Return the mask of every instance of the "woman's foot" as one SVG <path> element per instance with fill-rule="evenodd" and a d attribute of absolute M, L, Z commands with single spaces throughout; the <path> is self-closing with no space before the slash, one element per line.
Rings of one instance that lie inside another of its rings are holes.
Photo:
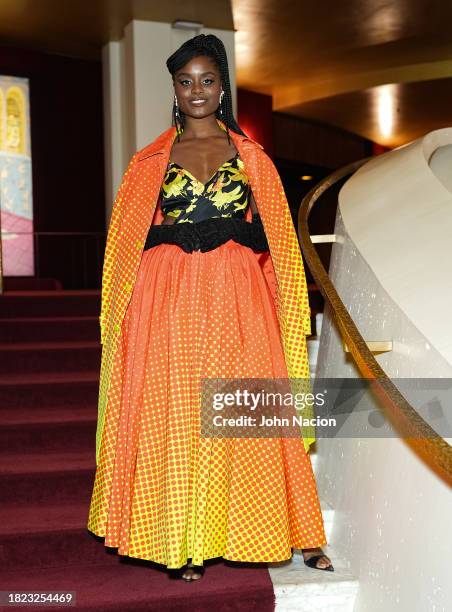
<path fill-rule="evenodd" d="M 302 552 L 304 559 L 305 564 L 309 566 L 314 568 L 323 570 L 334 571 L 331 561 L 323 552 L 321 548 L 317 547 L 315 548 L 310 548 L 302 549 Z M 313 557 L 317 557 L 317 559 L 312 559 Z M 313 560 L 309 563 L 310 558 Z"/>
<path fill-rule="evenodd" d="M 195 580 L 199 580 L 204 574 L 204 566 L 196 566 L 191 563 L 187 563 L 186 568 L 181 575 L 181 576 L 185 581 L 190 582 Z"/>

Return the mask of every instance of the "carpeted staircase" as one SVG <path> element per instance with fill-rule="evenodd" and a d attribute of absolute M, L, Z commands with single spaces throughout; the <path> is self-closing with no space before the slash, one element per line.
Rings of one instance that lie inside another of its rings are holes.
<path fill-rule="evenodd" d="M 169 579 L 163 566 L 117 555 L 116 549 L 106 549 L 102 539 L 91 534 L 86 527 L 89 503 L 94 479 L 98 381 L 101 351 L 98 329 L 100 295 L 98 291 L 8 291 L 0 296 L 0 559 L 1 566 L 0 591 L 72 591 L 76 593 L 76 604 L 72 609 L 100 612 L 114 610 L 123 612 L 144 610 L 205 612 L 242 611 L 270 612 L 274 610 L 275 599 L 273 586 L 266 565 L 238 564 L 216 560 L 208 562 L 205 577 L 194 583 Z"/>

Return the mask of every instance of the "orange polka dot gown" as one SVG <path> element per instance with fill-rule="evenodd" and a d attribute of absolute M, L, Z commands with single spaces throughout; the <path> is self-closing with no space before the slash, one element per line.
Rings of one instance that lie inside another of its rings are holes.
<path fill-rule="evenodd" d="M 162 214 L 156 203 L 176 132 L 174 126 L 134 156 L 124 176 L 113 208 L 104 260 L 101 317 L 102 355 L 96 452 L 97 467 L 87 526 L 90 531 L 105 538 L 105 546 L 118 548 L 118 554 L 153 561 L 171 568 L 180 568 L 189 560 L 200 566 L 204 560 L 218 557 L 241 562 L 271 562 L 289 559 L 293 549 L 321 546 L 327 542 L 308 448 L 315 439 L 311 428 L 298 438 L 207 438 L 200 435 L 201 378 L 280 378 L 309 376 L 305 335 L 311 331 L 303 264 L 290 214 L 276 169 L 259 144 L 230 130 L 230 135 L 243 161 L 268 240 L 270 253 L 258 253 L 231 240 L 211 251 L 187 253 L 176 245 L 163 244 L 142 252 L 149 225 L 162 222 Z"/>

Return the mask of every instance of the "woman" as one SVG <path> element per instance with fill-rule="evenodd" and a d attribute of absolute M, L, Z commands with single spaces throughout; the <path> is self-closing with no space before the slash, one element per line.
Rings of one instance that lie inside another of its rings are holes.
<path fill-rule="evenodd" d="M 306 565 L 320 569 L 334 570 L 319 546 L 326 541 L 312 467 L 306 449 L 312 440 L 297 438 L 229 438 L 201 436 L 201 378 L 286 378 L 291 374 L 308 371 L 305 333 L 311 333 L 305 281 L 298 243 L 276 169 L 257 143 L 245 136 L 233 117 L 227 60 L 223 43 L 214 35 L 199 35 L 183 44 L 167 61 L 175 92 L 173 111 L 175 125 L 133 157 L 119 190 L 112 213 L 104 261 L 101 318 L 102 356 L 97 444 L 97 468 L 87 528 L 123 554 L 160 563 L 188 581 L 199 579 L 204 573 L 203 560 L 219 557 L 242 562 L 275 562 L 291 558 L 292 547 L 302 549 Z M 256 178 L 265 169 L 262 180 Z"/>

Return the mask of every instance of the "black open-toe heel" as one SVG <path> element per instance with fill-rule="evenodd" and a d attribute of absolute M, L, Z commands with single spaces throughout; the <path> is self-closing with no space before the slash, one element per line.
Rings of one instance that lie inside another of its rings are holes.
<path fill-rule="evenodd" d="M 205 568 L 204 566 L 200 566 L 194 565 L 188 562 L 181 573 L 181 576 L 184 581 L 189 582 L 195 582 L 199 580 L 204 574 Z M 200 574 L 199 578 L 188 577 L 184 577 L 183 574 L 184 573 L 186 569 L 193 569 L 195 573 Z"/>
<path fill-rule="evenodd" d="M 305 565 L 315 569 L 322 570 L 330 571 L 334 571 L 334 567 L 330 562 L 330 565 L 326 567 L 318 567 L 316 564 L 318 560 L 322 557 L 328 556 L 323 553 L 321 554 L 311 556 L 308 560 L 304 560 Z"/>

